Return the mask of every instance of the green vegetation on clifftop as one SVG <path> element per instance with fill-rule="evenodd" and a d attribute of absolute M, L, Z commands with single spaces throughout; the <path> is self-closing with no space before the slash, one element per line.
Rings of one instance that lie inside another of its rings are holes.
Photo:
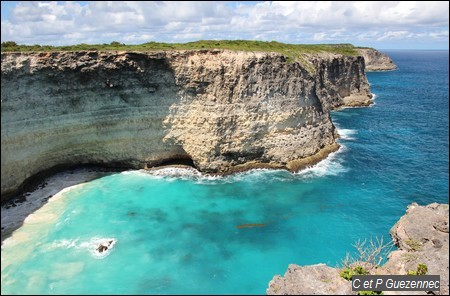
<path fill-rule="evenodd" d="M 68 46 L 30 45 L 19 45 L 12 41 L 9 41 L 1 43 L 1 52 L 8 52 L 55 51 L 109 51 L 113 50 L 124 51 L 143 51 L 166 50 L 190 50 L 213 49 L 223 49 L 241 51 L 272 52 L 280 53 L 290 58 L 298 58 L 301 53 L 315 53 L 324 52 L 348 55 L 357 55 L 356 47 L 350 44 L 287 44 L 274 41 L 269 42 L 245 40 L 201 40 L 199 41 L 184 43 L 170 43 L 150 42 L 137 45 L 128 45 L 113 41 L 109 44 L 80 44 Z"/>

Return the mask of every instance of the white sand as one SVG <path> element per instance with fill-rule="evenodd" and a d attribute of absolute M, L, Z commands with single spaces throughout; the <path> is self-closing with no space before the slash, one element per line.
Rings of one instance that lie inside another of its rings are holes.
<path fill-rule="evenodd" d="M 62 193 L 70 189 L 69 187 L 83 183 L 108 174 L 107 172 L 101 172 L 91 168 L 84 168 L 61 172 L 47 178 L 38 186 L 36 190 L 29 192 L 27 197 L 26 195 L 26 201 L 19 203 L 14 207 L 3 206 L 1 209 L 1 234 L 2 240 L 23 224 L 26 219 L 26 223 L 40 223 L 42 219 L 47 219 L 52 220 L 53 218 L 50 213 L 47 217 L 42 216 L 37 219 L 31 214 L 48 202 L 50 197 L 52 197 L 52 201 L 56 200 L 62 196 Z M 43 184 L 46 184 L 44 188 Z"/>

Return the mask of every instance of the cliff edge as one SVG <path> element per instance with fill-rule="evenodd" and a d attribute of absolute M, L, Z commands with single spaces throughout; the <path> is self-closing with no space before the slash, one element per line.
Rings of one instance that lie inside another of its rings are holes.
<path fill-rule="evenodd" d="M 224 174 L 256 167 L 279 168 L 295 171 L 318 161 L 339 148 L 336 140 L 337 134 L 330 118 L 329 110 L 343 106 L 362 106 L 372 103 L 362 57 L 328 53 L 306 54 L 294 62 L 279 53 L 230 51 L 226 50 L 174 50 L 141 52 L 112 51 L 44 52 L 2 52 L 1 57 L 1 182 L 2 202 L 42 171 L 82 164 L 95 164 L 133 168 L 146 168 L 178 161 L 189 161 L 202 172 Z"/>
<path fill-rule="evenodd" d="M 387 263 L 381 267 L 369 270 L 370 274 L 381 274 L 406 275 L 408 271 L 417 269 L 418 264 L 425 264 L 428 270 L 427 274 L 440 276 L 441 291 L 437 294 L 448 295 L 449 291 L 449 205 L 433 203 L 424 207 L 414 203 L 408 206 L 406 214 L 391 228 L 390 233 L 398 250 L 390 252 Z M 347 295 L 358 294 L 351 291 L 351 283 L 340 276 L 338 268 L 329 267 L 324 264 L 301 266 L 291 264 L 283 277 L 277 275 L 270 282 L 267 291 L 267 295 L 329 295 L 334 294 Z M 392 291 L 385 291 L 384 295 L 428 295 L 425 291 L 412 292 Z"/>
<path fill-rule="evenodd" d="M 372 48 L 357 48 L 358 53 L 364 57 L 365 63 L 365 67 L 367 71 L 386 71 L 398 69 L 396 65 L 389 56 L 379 51 Z"/>

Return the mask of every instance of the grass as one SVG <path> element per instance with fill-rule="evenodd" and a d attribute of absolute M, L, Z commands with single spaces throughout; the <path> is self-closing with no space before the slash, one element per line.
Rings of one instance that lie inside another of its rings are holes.
<path fill-rule="evenodd" d="M 416 260 L 419 256 L 417 254 L 413 253 L 404 253 L 406 254 L 402 254 L 401 259 L 404 262 L 410 262 Z"/>
<path fill-rule="evenodd" d="M 422 245 L 420 241 L 413 239 L 407 239 L 409 240 L 404 240 L 405 244 L 409 246 L 413 251 L 420 251 L 422 249 Z"/>
<path fill-rule="evenodd" d="M 421 264 L 419 263 L 416 270 L 409 270 L 407 273 L 407 275 L 426 275 L 428 271 L 427 265 L 422 263 Z"/>
<path fill-rule="evenodd" d="M 245 40 L 202 40 L 198 41 L 185 43 L 172 43 L 150 42 L 137 45 L 128 45 L 113 41 L 109 44 L 81 44 L 66 46 L 34 45 L 21 45 L 11 41 L 1 42 L 1 52 L 23 52 L 42 51 L 46 52 L 59 51 L 144 51 L 167 50 L 190 50 L 213 49 L 223 49 L 239 51 L 273 52 L 280 53 L 286 56 L 288 60 L 294 60 L 301 57 L 301 54 L 308 53 L 318 53 L 323 52 L 347 55 L 357 55 L 356 47 L 350 44 L 287 44 L 274 41 L 269 42 Z"/>

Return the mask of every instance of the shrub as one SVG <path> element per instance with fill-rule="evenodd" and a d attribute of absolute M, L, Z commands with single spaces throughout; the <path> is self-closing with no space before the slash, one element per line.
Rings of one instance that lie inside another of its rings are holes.
<path fill-rule="evenodd" d="M 344 268 L 340 273 L 340 276 L 345 279 L 349 281 L 352 280 L 353 272 L 349 267 Z"/>
<path fill-rule="evenodd" d="M 415 270 L 409 270 L 407 273 L 407 275 L 423 275 L 427 274 L 428 270 L 427 265 L 425 264 L 418 264 L 417 269 Z"/>
<path fill-rule="evenodd" d="M 359 240 L 353 245 L 357 251 L 357 255 L 353 256 L 347 253 L 346 257 L 342 262 L 342 267 L 350 267 L 351 265 L 356 263 L 368 269 L 379 266 L 385 260 L 392 249 L 393 245 L 393 242 L 385 243 L 382 236 L 381 238 L 377 238 L 363 241 Z"/>
<path fill-rule="evenodd" d="M 347 280 L 352 280 L 353 275 L 365 275 L 369 274 L 366 269 L 361 266 L 357 266 L 353 268 L 347 267 L 341 270 L 340 275 L 343 278 Z"/>
<path fill-rule="evenodd" d="M 417 275 L 423 275 L 427 274 L 428 270 L 427 265 L 425 264 L 418 264 L 417 271 Z"/>
<path fill-rule="evenodd" d="M 364 268 L 361 266 L 356 266 L 354 269 L 355 274 L 360 275 L 367 275 L 368 273 L 365 268 Z"/>
<path fill-rule="evenodd" d="M 17 43 L 13 41 L 5 41 L 7 42 L 2 42 L 1 45 L 1 47 L 16 47 L 17 45 Z"/>

